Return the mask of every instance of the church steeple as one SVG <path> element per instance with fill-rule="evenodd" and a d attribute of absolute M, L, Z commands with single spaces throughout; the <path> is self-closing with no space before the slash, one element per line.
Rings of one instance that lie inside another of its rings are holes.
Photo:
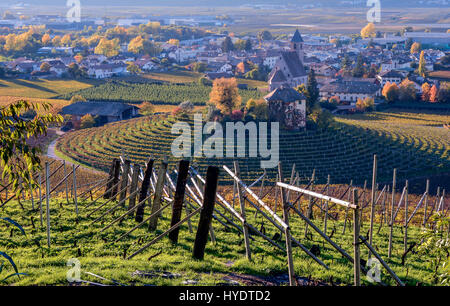
<path fill-rule="evenodd" d="M 304 42 L 300 33 L 298 29 L 295 32 L 291 41 L 291 50 L 297 52 L 298 56 L 303 63 L 304 57 L 303 44 Z"/>

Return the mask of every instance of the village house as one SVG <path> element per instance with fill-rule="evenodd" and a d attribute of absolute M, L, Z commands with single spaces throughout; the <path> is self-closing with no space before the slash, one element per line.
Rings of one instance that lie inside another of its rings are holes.
<path fill-rule="evenodd" d="M 327 100 L 332 97 L 335 96 L 339 97 L 339 100 L 343 102 L 349 102 L 355 104 L 358 99 L 375 98 L 381 95 L 381 87 L 373 82 L 363 81 L 345 80 L 340 78 L 335 81 L 323 86 L 319 90 L 321 98 Z"/>
<path fill-rule="evenodd" d="M 376 76 L 382 87 L 388 82 L 392 84 L 393 83 L 400 84 L 403 80 L 405 77 L 403 74 L 398 71 L 394 70 L 388 70 L 390 71 L 386 71 L 382 72 Z"/>
<path fill-rule="evenodd" d="M 98 79 L 109 78 L 115 76 L 119 76 L 128 74 L 127 69 L 127 65 L 122 63 L 118 64 L 102 64 L 96 65 L 89 67 L 87 72 L 89 77 L 95 78 Z"/>
<path fill-rule="evenodd" d="M 273 69 L 280 58 L 280 50 L 268 50 L 263 60 L 263 65 L 267 66 L 269 69 Z"/>
<path fill-rule="evenodd" d="M 291 130 L 300 130 L 306 127 L 306 97 L 302 94 L 292 88 L 286 87 L 281 87 L 274 90 L 266 96 L 264 98 L 268 104 L 269 112 L 269 120 L 281 122 L 284 128 Z"/>
<path fill-rule="evenodd" d="M 297 29 L 291 41 L 291 46 L 290 51 L 285 51 L 281 52 L 280 57 L 269 76 L 269 85 L 270 91 L 283 86 L 297 87 L 301 84 L 306 83 L 307 79 L 307 75 L 303 63 L 304 57 L 303 44 L 303 40 L 298 30 Z"/>
<path fill-rule="evenodd" d="M 119 102 L 77 102 L 62 108 L 61 113 L 63 115 L 71 115 L 74 125 L 81 120 L 82 117 L 88 114 L 94 117 L 98 117 L 98 122 L 101 124 L 105 124 L 107 123 L 130 119 L 138 115 L 139 108 L 135 106 Z"/>

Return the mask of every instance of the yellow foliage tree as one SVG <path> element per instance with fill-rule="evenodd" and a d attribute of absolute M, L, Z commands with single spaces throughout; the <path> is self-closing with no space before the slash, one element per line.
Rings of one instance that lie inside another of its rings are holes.
<path fill-rule="evenodd" d="M 133 53 L 137 54 L 141 53 L 144 49 L 144 38 L 143 40 L 142 36 L 138 36 L 134 38 L 133 38 L 128 45 L 128 51 Z"/>
<path fill-rule="evenodd" d="M 375 35 L 375 25 L 372 23 L 368 23 L 361 31 L 361 35 L 363 38 L 374 37 Z"/>
<path fill-rule="evenodd" d="M 171 39 L 168 41 L 168 45 L 169 44 L 173 45 L 178 46 L 180 45 L 180 41 L 177 39 Z"/>
<path fill-rule="evenodd" d="M 115 56 L 119 54 L 119 39 L 115 39 L 109 40 L 105 38 L 102 38 L 95 49 L 94 50 L 95 54 L 99 54 L 104 55 L 107 57 L 111 57 Z"/>
<path fill-rule="evenodd" d="M 421 44 L 417 42 L 414 42 L 411 47 L 410 52 L 412 54 L 417 53 L 421 51 Z"/>
<path fill-rule="evenodd" d="M 42 40 L 41 40 L 43 45 L 46 46 L 51 42 L 51 38 L 49 34 L 48 35 L 47 33 L 43 35 Z"/>
<path fill-rule="evenodd" d="M 237 80 L 234 78 L 227 79 L 225 78 L 221 78 L 214 81 L 212 90 L 210 94 L 210 98 L 209 102 L 214 105 L 220 110 L 222 114 L 227 115 L 231 115 L 232 111 L 241 107 L 242 99 L 239 93 L 237 84 Z"/>
<path fill-rule="evenodd" d="M 430 90 L 431 88 L 429 84 L 425 82 L 422 86 L 422 101 L 426 102 L 430 101 Z"/>

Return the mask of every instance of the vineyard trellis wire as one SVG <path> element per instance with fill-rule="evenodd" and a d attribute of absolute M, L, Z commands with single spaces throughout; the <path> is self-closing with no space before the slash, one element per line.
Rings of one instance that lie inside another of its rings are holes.
<path fill-rule="evenodd" d="M 203 258 L 208 234 L 214 242 L 214 220 L 229 230 L 233 229 L 243 234 L 247 259 L 252 260 L 252 243 L 257 237 L 286 253 L 290 284 L 295 286 L 295 279 L 292 255 L 292 244 L 296 245 L 323 268 L 330 269 L 327 265 L 294 237 L 297 233 L 290 228 L 289 219 L 297 216 L 302 220 L 354 266 L 354 285 L 360 285 L 361 271 L 366 272 L 365 266 L 361 266 L 359 245 L 365 245 L 400 286 L 404 284 L 376 251 L 372 243 L 360 234 L 362 210 L 365 206 L 378 207 L 382 219 L 389 217 L 389 207 L 385 202 L 389 188 L 385 185 L 380 192 L 374 175 L 371 200 L 367 202 L 362 194 L 350 184 L 338 197 L 329 196 L 330 178 L 325 188 L 314 192 L 314 175 L 305 187 L 300 187 L 298 176 L 293 165 L 289 183 L 284 183 L 283 168 L 280 162 L 278 169 L 278 177 L 267 193 L 263 194 L 263 186 L 269 188 L 269 181 L 264 174 L 250 184 L 246 185 L 240 177 L 239 163 L 234 161 L 234 172 L 226 165 L 221 166 L 224 171 L 234 182 L 232 202 L 228 202 L 217 188 L 218 183 L 219 167 L 210 166 L 204 179 L 197 168 L 188 161 L 180 161 L 178 169 L 169 173 L 167 161 L 163 159 L 157 171 L 153 166 L 155 161 L 150 159 L 146 166 L 132 165 L 126 157 L 121 156 L 112 162 L 111 170 L 107 179 L 95 182 L 87 190 L 77 193 L 76 166 L 56 184 L 51 186 L 50 177 L 63 168 L 64 162 L 50 174 L 50 163 L 46 164 L 44 181 L 46 186 L 44 195 L 39 197 L 39 206 L 42 216 L 42 202 L 46 200 L 46 222 L 48 246 L 50 248 L 51 218 L 49 211 L 49 201 L 51 194 L 61 186 L 67 197 L 69 188 L 64 187 L 65 183 L 71 184 L 72 196 L 76 209 L 76 213 L 92 218 L 91 225 L 105 219 L 110 221 L 98 233 L 105 232 L 113 227 L 122 226 L 122 221 L 127 217 L 136 218 L 140 209 L 145 219 L 113 242 L 119 241 L 141 226 L 148 225 L 152 234 L 158 227 L 157 221 L 162 212 L 172 209 L 171 227 L 126 258 L 130 259 L 139 254 L 167 235 L 171 241 L 176 242 L 180 226 L 191 221 L 194 216 L 200 215 L 193 255 L 197 258 Z M 445 191 L 439 192 L 433 203 L 428 204 L 429 186 L 408 216 L 408 184 L 406 184 L 397 205 L 394 200 L 396 188 L 396 170 L 394 170 L 392 189 L 393 198 L 390 209 L 390 219 L 385 224 L 391 228 L 390 240 L 395 220 L 404 207 L 404 243 L 406 248 L 408 244 L 407 227 L 417 215 L 421 207 L 425 206 L 424 215 L 420 222 L 433 227 L 433 222 L 429 222 L 432 212 L 448 213 L 448 208 L 445 204 Z M 349 210 L 353 212 L 353 257 L 328 235 L 326 227 L 322 230 L 317 227 L 309 215 L 309 207 L 314 207 L 324 214 L 324 218 L 335 218 L 330 212 L 332 208 L 344 207 L 347 215 Z M 285 246 L 281 245 L 277 240 L 266 235 L 264 231 L 259 229 L 246 218 L 247 205 L 254 207 L 258 215 L 275 227 L 285 237 Z M 277 207 L 273 209 L 265 202 L 265 198 L 275 190 L 281 201 L 282 217 L 278 216 Z M 76 200 L 91 196 L 92 201 L 79 210 Z M 307 207 L 302 207 L 300 199 L 303 195 L 309 197 Z M 370 220 L 374 220 L 376 209 L 371 209 Z M 131 199 L 140 194 L 137 204 Z M 235 209 L 235 200 L 239 201 L 239 209 Z M 121 212 L 118 218 L 114 216 L 114 212 Z M 107 201 L 94 205 L 103 198 Z M 375 156 L 374 169 L 375 174 L 377 165 Z M 183 208 L 187 215 L 182 219 Z M 145 214 L 145 207 L 152 209 Z M 389 255 L 393 246 L 389 243 Z M 92 194 L 98 195 L 93 201 Z M 233 222 L 235 217 L 240 225 Z M 259 196 L 255 191 L 259 186 Z M 151 228 L 149 220 L 154 220 Z M 341 199 L 347 195 L 347 200 Z M 7 205 L 10 201 L 1 204 Z"/>

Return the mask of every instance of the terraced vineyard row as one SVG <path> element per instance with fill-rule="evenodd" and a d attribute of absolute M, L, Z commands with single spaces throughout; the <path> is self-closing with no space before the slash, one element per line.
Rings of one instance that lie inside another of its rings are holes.
<path fill-rule="evenodd" d="M 280 158 L 288 174 L 294 162 L 301 178 L 308 178 L 315 168 L 319 182 L 324 182 L 329 173 L 334 183 L 348 183 L 351 179 L 356 183 L 360 183 L 371 178 L 373 154 L 377 154 L 379 159 L 378 177 L 380 181 L 390 181 L 393 168 L 397 168 L 400 178 L 410 178 L 450 171 L 449 135 L 447 130 L 441 128 L 399 124 L 395 125 L 374 121 L 343 122 L 346 120 L 340 120 L 333 127 L 325 131 L 310 131 L 296 132 L 280 131 Z M 178 135 L 171 135 L 171 128 L 176 119 L 169 116 L 156 116 L 136 119 L 112 124 L 103 127 L 68 133 L 60 140 L 57 146 L 58 151 L 76 161 L 97 168 L 107 170 L 111 160 L 121 154 L 125 154 L 131 161 L 143 164 L 151 155 L 158 160 L 167 155 L 172 163 L 176 160 L 170 152 L 172 142 Z M 244 179 L 254 179 L 262 174 L 260 159 L 255 158 L 240 159 Z M 208 165 L 232 165 L 233 159 L 194 158 L 193 161 L 203 170 Z M 276 168 L 267 171 L 273 179 L 276 175 Z M 193 126 L 193 121 L 189 122 Z"/>

